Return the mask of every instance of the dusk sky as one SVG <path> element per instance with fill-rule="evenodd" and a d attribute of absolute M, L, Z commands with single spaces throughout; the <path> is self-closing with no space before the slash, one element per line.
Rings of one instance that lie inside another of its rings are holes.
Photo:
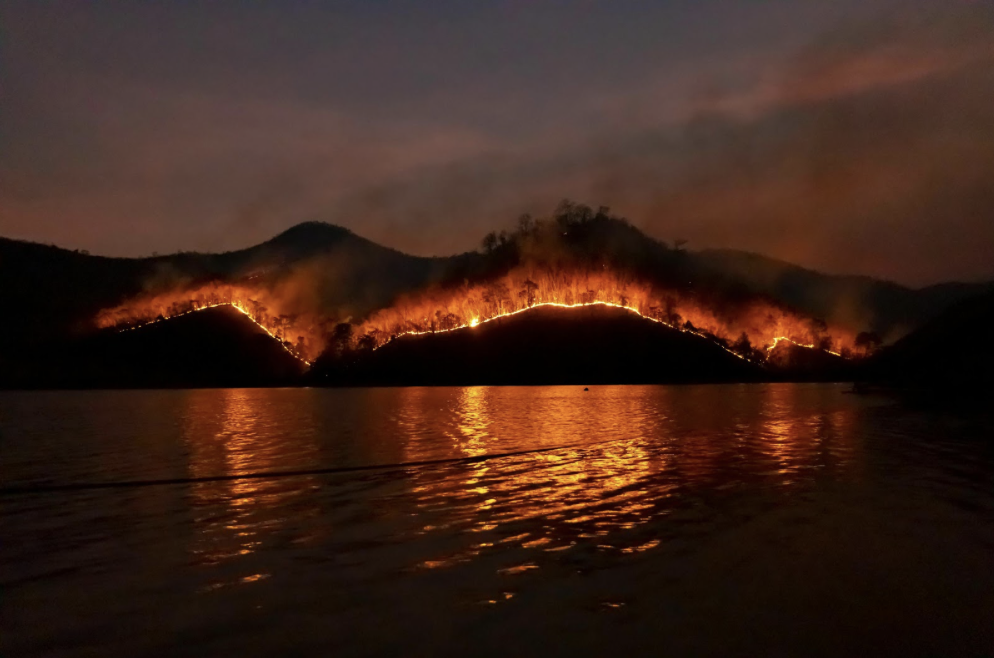
<path fill-rule="evenodd" d="M 341 224 L 370 239 L 413 254 L 442 255 L 476 248 L 486 231 L 511 226 L 519 213 L 547 214 L 561 198 L 611 207 L 657 239 L 687 239 L 691 248 L 725 247 L 755 251 L 829 272 L 868 274 L 918 286 L 948 279 L 994 279 L 994 4 L 989 2 L 860 0 L 816 1 L 524 2 L 53 2 L 6 0 L 0 4 L 0 235 L 124 257 L 185 250 L 217 251 L 252 245 L 304 220 Z"/>

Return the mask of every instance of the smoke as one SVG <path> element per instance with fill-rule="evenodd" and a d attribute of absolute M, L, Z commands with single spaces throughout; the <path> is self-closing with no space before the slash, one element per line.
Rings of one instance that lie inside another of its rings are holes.
<path fill-rule="evenodd" d="M 428 253 L 472 247 L 472 238 L 524 211 L 548 208 L 559 198 L 573 197 L 611 206 L 660 239 L 688 238 L 697 247 L 734 247 L 768 254 L 832 272 L 855 272 L 921 285 L 953 277 L 976 279 L 994 275 L 989 256 L 994 252 L 994 190 L 986 180 L 994 162 L 994 23 L 991 12 L 977 7 L 936 13 L 916 20 L 891 19 L 839 29 L 805 48 L 790 61 L 773 63 L 753 72 L 751 86 L 727 91 L 705 82 L 686 101 L 684 118 L 631 127 L 619 124 L 577 143 L 551 144 L 478 155 L 454 165 L 420 168 L 353 193 L 336 204 L 331 219 L 345 223 L 360 217 L 368 233 L 392 243 Z"/>
<path fill-rule="evenodd" d="M 905 281 L 925 283 L 953 273 L 973 279 L 991 273 L 985 256 L 994 246 L 994 229 L 988 219 L 994 210 L 994 197 L 982 174 L 994 163 L 994 107 L 988 102 L 994 92 L 994 52 L 989 41 L 979 43 L 967 32 L 953 45 L 922 25 L 883 30 L 851 39 L 836 38 L 803 54 L 780 87 L 771 93 L 761 89 L 746 99 L 724 99 L 689 123 L 677 144 L 686 158 L 681 172 L 644 196 L 630 186 L 621 193 L 645 208 L 647 229 L 691 233 L 699 243 L 720 244 L 721 238 L 747 227 L 752 235 L 740 240 L 740 246 L 836 271 L 847 269 L 878 275 L 898 272 Z"/>
<path fill-rule="evenodd" d="M 254 244 L 301 220 L 316 219 L 338 223 L 381 243 L 421 255 L 445 255 L 476 248 L 481 235 L 525 212 L 542 212 L 564 197 L 610 206 L 659 239 L 688 238 L 692 247 L 730 247 L 758 252 L 832 272 L 862 273 L 919 285 L 952 278 L 994 278 L 994 190 L 985 179 L 994 162 L 994 18 L 986 6 L 954 3 L 926 12 L 911 10 L 833 27 L 805 45 L 770 51 L 754 40 L 723 51 L 708 30 L 732 34 L 729 24 L 701 27 L 697 53 L 681 54 L 696 39 L 678 40 L 619 58 L 627 33 L 644 37 L 642 29 L 546 43 L 542 30 L 530 31 L 521 52 L 497 43 L 517 68 L 449 61 L 450 47 L 480 55 L 462 40 L 407 54 L 397 43 L 419 42 L 421 35 L 389 30 L 367 45 L 350 42 L 344 22 L 340 49 L 302 63 L 306 76 L 290 69 L 292 58 L 278 48 L 264 48 L 259 61 L 225 70 L 216 52 L 251 52 L 249 40 L 230 44 L 222 33 L 207 65 L 193 57 L 177 70 L 151 43 L 147 60 L 125 58 L 88 43 L 89 67 L 60 59 L 76 41 L 76 26 L 67 18 L 49 37 L 44 20 L 11 30 L 7 52 L 42 67 L 11 78 L 5 113 L 12 142 L 0 157 L 0 221 L 6 234 L 118 254 L 237 248 Z M 721 7 L 717 19 L 787 22 L 816 11 Z M 110 30 L 140 50 L 143 31 Z M 810 35 L 810 26 L 798 30 L 795 43 Z M 44 48 L 52 38 L 67 50 Z M 363 65 L 349 69 L 347 53 Z M 645 33 L 668 27 L 645 24 Z"/>
<path fill-rule="evenodd" d="M 627 308 L 644 317 L 709 339 L 745 358 L 764 359 L 763 348 L 771 348 L 784 339 L 806 345 L 851 352 L 854 346 L 854 335 L 837 327 L 831 327 L 753 295 L 709 299 L 712 295 L 695 295 L 635 277 L 619 268 L 566 267 L 531 261 L 482 283 L 469 283 L 454 289 L 432 289 L 400 299 L 396 305 L 377 311 L 359 327 L 358 333 L 380 344 L 400 335 L 454 330 L 522 312 L 541 305 L 575 306 L 601 304 Z"/>

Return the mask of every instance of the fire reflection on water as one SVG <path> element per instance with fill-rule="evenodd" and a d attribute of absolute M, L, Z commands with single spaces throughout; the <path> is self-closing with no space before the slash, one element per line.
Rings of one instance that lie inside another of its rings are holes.
<path fill-rule="evenodd" d="M 592 396 L 562 388 L 556 396 L 500 402 L 497 388 L 476 387 L 462 389 L 453 403 L 444 431 L 461 456 L 469 458 L 527 450 L 524 454 L 454 465 L 449 469 L 415 473 L 413 492 L 421 510 L 442 510 L 448 518 L 427 524 L 426 531 L 455 526 L 471 534 L 489 533 L 487 537 L 445 559 L 432 559 L 425 566 L 435 567 L 468 559 L 496 543 L 554 551 L 567 549 L 581 539 L 603 536 L 617 529 L 632 529 L 649 518 L 641 513 L 650 506 L 640 481 L 667 459 L 662 453 L 652 458 L 644 445 L 653 428 L 651 419 L 633 411 L 637 403 L 625 402 L 612 395 Z M 439 417 L 413 393 L 406 416 L 420 412 Z M 404 442 L 412 449 L 406 459 L 417 461 L 418 436 L 407 436 Z M 559 448 L 551 451 L 527 453 L 528 449 Z M 604 441 L 598 437 L 619 437 Z"/>
<path fill-rule="evenodd" d="M 393 655 L 415 647 L 445 646 L 460 627 L 466 652 L 510 653 L 534 645 L 530 631 L 553 624 L 551 634 L 578 634 L 580 649 L 594 624 L 622 640 L 634 621 L 670 610 L 657 635 L 679 637 L 691 621 L 693 646 L 719 622 L 736 621 L 731 645 L 773 617 L 751 614 L 750 602 L 806 610 L 818 598 L 817 617 L 835 628 L 840 604 L 868 602 L 851 614 L 852 629 L 872 616 L 900 631 L 908 618 L 936 618 L 933 601 L 962 603 L 971 628 L 985 628 L 991 534 L 978 532 L 994 511 L 991 494 L 990 413 L 969 419 L 842 393 L 843 385 L 732 386 L 544 388 L 87 392 L 71 404 L 94 409 L 92 432 L 66 425 L 58 437 L 97 478 L 169 478 L 172 483 L 53 496 L 7 496 L 3 501 L 8 536 L 4 596 L 28 654 L 84 642 L 98 655 L 158 653 L 166 642 L 211 647 L 219 637 L 238 641 L 231 653 L 266 653 L 300 630 L 299 653 L 317 653 L 331 645 L 345 653 L 368 653 L 370 637 L 391 636 L 371 652 Z M 66 400 L 47 398 L 21 412 L 27 397 L 18 395 L 2 407 L 27 443 L 54 428 L 33 419 L 66 412 Z M 26 478 L 72 477 L 43 443 Z M 254 480 L 174 482 L 266 470 L 316 473 Z M 104 650 L 88 642 L 122 628 L 136 641 Z M 962 627 L 949 625 L 925 639 L 962 638 Z M 96 603 L 111 621 L 94 626 L 86 617 Z M 645 653 L 659 642 L 651 633 L 629 653 Z M 387 467 L 318 474 L 318 470 L 373 464 Z M 521 624 L 512 637 L 486 620 Z M 120 411 L 131 405 L 142 409 L 123 425 Z M 50 601 L 63 601 L 71 615 L 53 614 Z M 145 638 L 152 617 L 165 632 Z M 397 622 L 404 632 L 396 638 L 382 631 Z M 937 542 L 935 528 L 950 532 Z"/>
<path fill-rule="evenodd" d="M 798 388 L 789 386 L 771 386 L 766 388 L 762 413 L 763 423 L 760 429 L 761 440 L 756 443 L 761 458 L 765 458 L 785 486 L 789 486 L 820 469 L 833 465 L 845 466 L 853 460 L 852 432 L 848 426 L 851 422 L 851 414 L 829 410 L 811 414 L 798 414 L 798 407 L 802 406 Z"/>
<path fill-rule="evenodd" d="M 423 392 L 404 394 L 406 428 L 424 427 L 434 421 L 455 448 L 455 456 L 474 458 L 550 448 L 557 449 L 460 463 L 411 473 L 413 502 L 426 522 L 420 530 L 427 535 L 443 528 L 465 532 L 466 545 L 426 561 L 421 566 L 436 568 L 470 560 L 495 546 L 534 549 L 555 555 L 583 542 L 626 555 L 658 547 L 666 538 L 642 529 L 652 520 L 668 516 L 694 496 L 695 488 L 716 491 L 758 481 L 777 490 L 799 486 L 827 465 L 845 467 L 852 460 L 844 444 L 846 412 L 822 405 L 806 414 L 807 399 L 795 399 L 792 387 L 769 386 L 757 400 L 756 389 L 725 388 L 723 400 L 707 387 L 682 390 L 648 387 L 633 396 L 633 387 L 604 387 L 591 394 L 578 389 L 507 389 L 482 387 L 458 389 L 440 410 L 438 396 Z M 402 437 L 410 462 L 424 459 L 422 437 L 412 433 Z M 708 406 L 716 402 L 727 403 L 718 415 Z"/>
<path fill-rule="evenodd" d="M 335 559 L 374 560 L 370 552 L 402 542 L 412 548 L 404 567 L 439 568 L 501 556 L 493 571 L 506 575 L 521 574 L 594 552 L 621 557 L 662 546 L 689 527 L 705 527 L 709 502 L 733 490 L 766 493 L 792 491 L 828 470 L 836 477 L 859 461 L 852 445 L 854 415 L 837 391 L 791 386 L 616 387 L 584 391 L 578 387 L 412 388 L 334 393 L 338 398 L 300 391 L 284 395 L 313 397 L 309 412 L 297 398 L 270 404 L 274 391 L 217 391 L 192 397 L 184 428 L 192 478 L 351 465 L 392 464 L 391 468 L 341 476 L 314 475 L 193 483 L 190 492 L 194 531 L 192 550 L 195 563 L 214 567 L 222 582 L 250 582 L 265 571 L 251 568 L 260 550 L 271 544 L 302 546 L 330 542 Z M 316 434 L 326 418 L 334 418 L 338 434 Z M 301 543 L 300 528 L 322 540 Z M 324 521 L 318 525 L 304 519 L 318 514 Z"/>
<path fill-rule="evenodd" d="M 213 390 L 209 398 L 193 398 L 184 418 L 184 435 L 188 449 L 190 476 L 196 478 L 238 475 L 280 470 L 297 463 L 301 451 L 314 453 L 314 446 L 308 442 L 306 433 L 278 431 L 286 419 L 255 390 Z M 308 498 L 315 483 L 309 476 L 288 481 L 273 479 L 238 479 L 192 483 L 190 493 L 194 532 L 191 550 L 194 563 L 215 566 L 247 556 L 256 551 L 286 523 L 288 512 L 297 517 L 313 514 L 316 510 Z M 232 582 L 249 583 L 264 579 L 269 574 L 253 573 L 232 578 Z M 296 449 L 288 451 L 284 440 L 292 437 Z M 226 583 L 218 582 L 207 589 L 211 589 Z"/>

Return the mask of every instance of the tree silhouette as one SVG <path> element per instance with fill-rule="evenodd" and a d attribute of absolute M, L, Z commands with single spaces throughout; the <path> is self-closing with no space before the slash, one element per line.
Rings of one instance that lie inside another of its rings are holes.
<path fill-rule="evenodd" d="M 360 337 L 357 342 L 357 351 L 364 355 L 370 353 L 376 348 L 377 340 L 375 333 L 371 332 Z"/>
<path fill-rule="evenodd" d="M 744 332 L 742 332 L 738 339 L 732 344 L 731 349 L 736 352 L 742 355 L 750 355 L 752 352 L 752 345 L 748 335 Z"/>
<path fill-rule="evenodd" d="M 861 350 L 863 356 L 868 356 L 877 350 L 883 342 L 880 336 L 873 332 L 868 332 L 864 331 L 859 333 L 855 339 L 855 346 Z"/>
<path fill-rule="evenodd" d="M 504 312 L 504 303 L 511 298 L 508 286 L 501 281 L 497 281 L 486 286 L 482 295 L 482 299 L 487 303 L 491 305 L 496 313 L 500 314 Z"/>
<path fill-rule="evenodd" d="M 530 307 L 534 305 L 537 291 L 539 287 L 538 284 L 528 279 L 524 283 L 524 290 L 527 306 Z"/>
<path fill-rule="evenodd" d="M 664 321 L 668 324 L 674 327 L 679 328 L 682 322 L 682 318 L 675 308 L 677 308 L 676 301 L 673 297 L 667 297 L 665 301 L 664 317 Z"/>
<path fill-rule="evenodd" d="M 349 322 L 336 324 L 331 339 L 332 354 L 340 359 L 352 349 L 353 327 Z"/>
<path fill-rule="evenodd" d="M 819 349 L 822 349 L 821 344 L 824 339 L 824 335 L 827 330 L 827 323 L 823 320 L 818 318 L 814 318 L 809 321 L 809 329 L 811 336 L 812 343 Z"/>

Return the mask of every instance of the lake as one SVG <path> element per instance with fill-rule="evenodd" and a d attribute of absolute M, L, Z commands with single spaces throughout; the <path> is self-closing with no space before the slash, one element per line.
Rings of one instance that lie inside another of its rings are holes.
<path fill-rule="evenodd" d="M 0 620 L 0 656 L 543 655 L 994 655 L 994 413 L 918 409 L 883 397 L 848 395 L 840 384 L 706 386 L 520 387 L 29 392 L 0 392 Z"/>

